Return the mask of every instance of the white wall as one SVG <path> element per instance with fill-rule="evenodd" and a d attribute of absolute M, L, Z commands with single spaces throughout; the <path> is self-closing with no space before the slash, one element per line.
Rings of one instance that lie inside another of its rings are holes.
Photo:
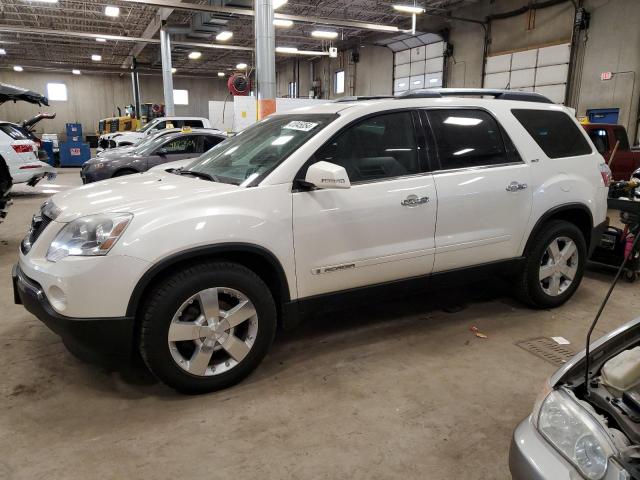
<path fill-rule="evenodd" d="M 66 83 L 69 101 L 63 102 L 50 102 L 50 107 L 40 107 L 24 102 L 6 103 L 0 107 L 0 119 L 16 122 L 32 117 L 41 111 L 58 113 L 56 119 L 42 121 L 36 129 L 38 133 L 55 133 L 62 134 L 65 130 L 65 123 L 78 121 L 82 124 L 85 135 L 94 133 L 99 119 L 117 114 L 116 106 L 120 106 L 124 111 L 124 106 L 134 103 L 130 74 L 87 74 L 78 75 L 50 72 L 25 72 L 0 71 L 0 82 L 12 84 L 46 95 L 46 83 L 51 82 Z M 176 106 L 176 114 L 208 117 L 208 100 L 223 100 L 227 93 L 225 79 L 174 76 L 174 89 L 185 89 L 189 91 L 189 106 Z M 163 103 L 162 76 L 140 75 L 141 101 L 145 103 Z"/>

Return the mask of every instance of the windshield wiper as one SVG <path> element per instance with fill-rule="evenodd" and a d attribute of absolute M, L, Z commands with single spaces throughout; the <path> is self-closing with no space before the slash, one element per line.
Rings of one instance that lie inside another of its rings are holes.
<path fill-rule="evenodd" d="M 216 176 L 201 172 L 189 170 L 178 169 L 172 173 L 176 173 L 180 175 L 190 175 L 203 179 L 214 182 L 220 182 L 220 180 Z"/>

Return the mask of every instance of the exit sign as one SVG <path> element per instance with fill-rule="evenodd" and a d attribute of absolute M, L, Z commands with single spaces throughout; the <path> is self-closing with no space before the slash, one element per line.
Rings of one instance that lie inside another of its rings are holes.
<path fill-rule="evenodd" d="M 613 75 L 613 73 L 611 72 L 602 72 L 600 76 L 600 79 L 603 81 L 607 81 L 612 79 Z"/>

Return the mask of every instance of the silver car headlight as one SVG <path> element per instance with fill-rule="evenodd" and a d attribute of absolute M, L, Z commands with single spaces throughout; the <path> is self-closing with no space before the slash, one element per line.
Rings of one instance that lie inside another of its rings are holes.
<path fill-rule="evenodd" d="M 610 457 L 616 454 L 617 450 L 612 441 L 600 423 L 566 391 L 557 390 L 550 393 L 542 403 L 537 421 L 537 426 L 542 435 L 568 460 L 577 468 L 584 477 L 590 480 L 601 480 L 605 475 Z"/>
<path fill-rule="evenodd" d="M 79 218 L 67 224 L 57 235 L 49 247 L 46 258 L 50 261 L 55 262 L 67 256 L 99 256 L 106 255 L 115 244 L 122 234 L 134 215 L 127 213 L 112 213 L 87 216 Z"/>

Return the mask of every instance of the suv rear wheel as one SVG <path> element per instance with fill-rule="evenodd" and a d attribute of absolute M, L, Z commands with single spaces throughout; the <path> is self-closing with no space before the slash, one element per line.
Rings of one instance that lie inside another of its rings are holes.
<path fill-rule="evenodd" d="M 252 372 L 264 358 L 275 335 L 277 317 L 275 303 L 267 286 L 254 272 L 238 264 L 222 262 L 210 262 L 185 268 L 168 277 L 150 293 L 145 303 L 140 338 L 140 351 L 145 362 L 151 371 L 163 382 L 177 390 L 187 393 L 203 393 L 228 387 L 240 381 Z"/>
<path fill-rule="evenodd" d="M 578 227 L 568 222 L 560 220 L 554 220 L 545 225 L 532 239 L 530 248 L 526 254 L 525 268 L 521 274 L 516 287 L 518 297 L 526 303 L 539 308 L 552 308 L 562 305 L 571 297 L 578 287 L 583 276 L 586 260 L 587 247 L 584 236 Z"/>

